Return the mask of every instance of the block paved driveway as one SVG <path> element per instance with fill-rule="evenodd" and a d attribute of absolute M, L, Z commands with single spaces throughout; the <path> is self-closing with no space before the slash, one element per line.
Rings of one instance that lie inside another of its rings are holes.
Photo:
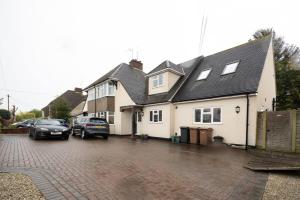
<path fill-rule="evenodd" d="M 139 140 L 133 141 L 128 138 L 110 137 L 108 141 L 99 139 L 82 140 L 78 138 L 70 137 L 69 141 L 51 140 L 34 141 L 26 135 L 0 135 L 0 171 L 16 171 L 30 175 L 47 199 L 153 199 L 261 199 L 267 179 L 268 174 L 249 171 L 243 167 L 250 157 L 244 150 L 233 149 L 220 145 L 216 145 L 208 147 L 202 147 L 191 145 L 176 145 L 167 141 L 151 140 L 143 142 Z"/>

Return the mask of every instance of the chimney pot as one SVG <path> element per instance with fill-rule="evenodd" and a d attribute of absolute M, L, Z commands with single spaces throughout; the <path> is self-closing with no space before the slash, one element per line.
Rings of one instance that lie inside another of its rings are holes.
<path fill-rule="evenodd" d="M 82 88 L 77 88 L 77 87 L 73 90 L 76 92 L 82 93 L 83 89 L 82 91 Z"/>
<path fill-rule="evenodd" d="M 136 59 L 132 59 L 129 63 L 130 66 L 138 69 L 143 71 L 143 63 L 140 61 Z"/>

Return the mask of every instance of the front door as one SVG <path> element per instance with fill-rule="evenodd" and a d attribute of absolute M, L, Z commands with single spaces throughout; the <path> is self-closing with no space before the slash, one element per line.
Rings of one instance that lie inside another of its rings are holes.
<path fill-rule="evenodd" d="M 132 133 L 134 136 L 137 132 L 137 127 L 136 116 L 136 112 L 133 111 L 132 116 Z"/>

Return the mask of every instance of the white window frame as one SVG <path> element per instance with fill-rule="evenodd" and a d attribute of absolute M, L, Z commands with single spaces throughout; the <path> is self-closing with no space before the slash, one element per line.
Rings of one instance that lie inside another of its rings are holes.
<path fill-rule="evenodd" d="M 223 123 L 222 118 L 222 114 L 223 112 L 221 107 L 202 107 L 198 108 L 194 108 L 193 111 L 193 124 L 221 124 Z M 220 109 L 221 113 L 220 114 L 220 122 L 214 122 L 213 109 Z M 203 122 L 203 114 L 211 114 L 211 122 L 207 123 L 209 122 Z M 201 118 L 200 116 L 201 121 L 200 122 L 196 122 L 196 118 L 195 114 L 196 110 L 201 110 Z M 210 109 L 210 112 L 203 113 L 204 108 L 205 109 Z"/>
<path fill-rule="evenodd" d="M 222 74 L 223 75 L 225 75 L 235 73 L 240 62 L 241 61 L 235 61 L 233 62 L 227 63 L 224 68 Z M 233 65 L 235 65 L 235 68 L 234 68 L 230 70 L 228 70 L 229 67 Z"/>
<path fill-rule="evenodd" d="M 162 110 L 156 109 L 158 110 L 150 110 L 149 113 L 149 119 L 150 123 L 162 123 L 163 119 L 163 117 L 162 119 L 163 115 Z M 154 115 L 158 117 L 156 118 L 159 120 L 155 121 L 154 120 Z M 160 111 L 161 113 L 161 118 L 159 115 Z M 151 118 L 151 111 L 152 113 L 152 121 Z"/>
<path fill-rule="evenodd" d="M 109 123 L 109 117 L 111 117 L 115 118 L 115 116 L 114 112 L 110 111 L 104 111 L 102 112 L 98 112 L 98 117 L 106 119 L 106 120 L 110 125 L 114 125 L 114 123 Z M 111 114 L 112 113 L 114 114 Z"/>
<path fill-rule="evenodd" d="M 94 87 L 96 87 L 96 97 L 97 99 L 108 96 L 115 96 L 115 93 L 116 89 L 115 85 L 109 83 L 109 81 L 107 81 L 105 82 L 100 84 Z M 93 98 L 91 99 L 89 100 L 91 100 L 95 99 Z"/>
<path fill-rule="evenodd" d="M 152 87 L 155 88 L 160 87 L 164 85 L 164 78 L 163 74 L 159 74 L 152 77 Z"/>
<path fill-rule="evenodd" d="M 202 70 L 197 79 L 198 80 L 203 80 L 207 79 L 207 78 L 211 72 L 212 69 L 211 68 L 207 68 L 207 69 Z M 208 72 L 207 73 L 207 74 L 204 73 Z"/>
<path fill-rule="evenodd" d="M 140 111 L 136 112 L 136 121 L 137 123 L 141 123 L 142 121 L 142 113 L 143 112 Z M 140 118 L 140 122 L 139 120 Z"/>

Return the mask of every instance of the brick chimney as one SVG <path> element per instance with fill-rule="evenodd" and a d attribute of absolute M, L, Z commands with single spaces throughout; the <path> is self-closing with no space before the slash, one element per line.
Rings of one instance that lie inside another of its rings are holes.
<path fill-rule="evenodd" d="M 143 71 L 143 63 L 142 62 L 137 60 L 138 59 L 132 59 L 129 63 L 130 66 L 138 69 Z"/>
<path fill-rule="evenodd" d="M 82 88 L 77 88 L 77 86 L 74 90 L 75 92 L 82 93 Z"/>

